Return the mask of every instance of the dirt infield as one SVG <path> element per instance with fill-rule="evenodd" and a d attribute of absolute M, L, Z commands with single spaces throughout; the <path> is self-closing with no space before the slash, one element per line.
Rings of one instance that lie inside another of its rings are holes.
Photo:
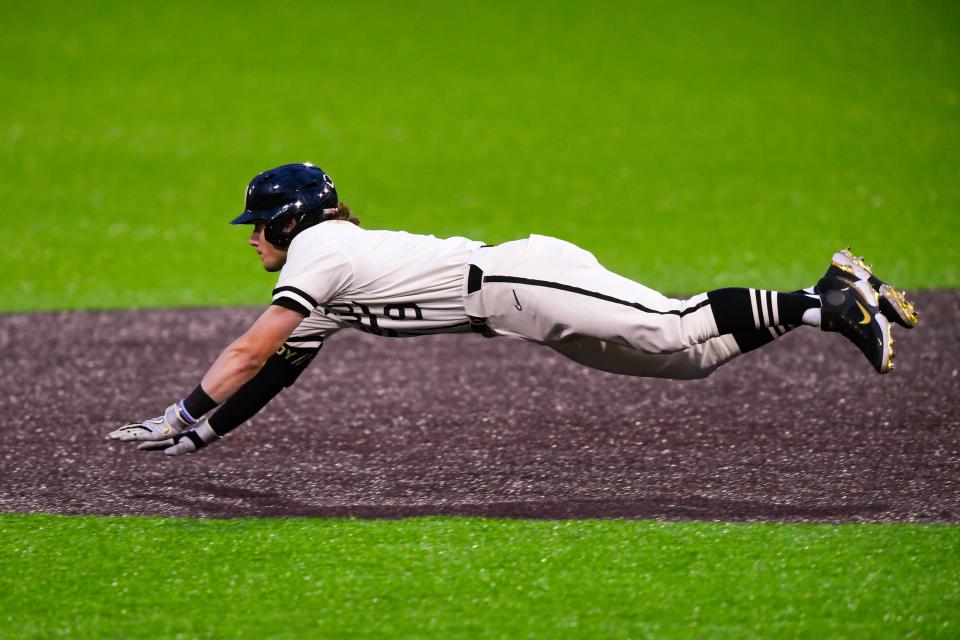
<path fill-rule="evenodd" d="M 301 379 L 248 424 L 200 454 L 173 459 L 104 440 L 105 432 L 130 419 L 153 416 L 192 387 L 215 355 L 257 315 L 255 309 L 82 312 L 0 316 L 0 421 L 0 512 L 193 516 L 348 516 L 389 518 L 433 514 L 551 518 L 589 517 L 858 522 L 960 522 L 960 291 L 917 294 L 924 322 L 915 332 L 897 332 L 898 371 L 887 377 L 876 376 L 855 349 L 840 338 L 811 330 L 797 330 L 763 351 L 743 356 L 704 381 L 678 382 L 621 377 L 585 369 L 535 345 L 468 335 L 399 340 L 345 332 L 332 339 Z"/>

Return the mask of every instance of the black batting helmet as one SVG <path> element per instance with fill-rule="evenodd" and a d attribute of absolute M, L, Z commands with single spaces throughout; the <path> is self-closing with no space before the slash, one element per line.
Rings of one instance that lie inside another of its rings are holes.
<path fill-rule="evenodd" d="M 336 214 L 339 200 L 333 181 L 323 170 L 309 163 L 296 163 L 283 165 L 258 174 L 250 182 L 246 192 L 245 211 L 230 224 L 250 224 L 258 222 L 266 222 L 265 239 L 279 248 L 287 248 L 297 234 L 305 229 L 331 218 Z M 284 230 L 292 219 L 297 223 L 288 231 Z"/>

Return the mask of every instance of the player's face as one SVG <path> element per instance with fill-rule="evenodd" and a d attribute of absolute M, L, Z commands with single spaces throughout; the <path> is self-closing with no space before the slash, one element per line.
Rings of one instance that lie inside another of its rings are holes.
<path fill-rule="evenodd" d="M 263 264 L 265 270 L 269 272 L 275 272 L 280 270 L 285 263 L 287 256 L 287 251 L 278 248 L 266 240 L 264 236 L 265 224 L 261 222 L 255 224 L 254 229 L 248 241 L 249 245 L 255 248 Z"/>

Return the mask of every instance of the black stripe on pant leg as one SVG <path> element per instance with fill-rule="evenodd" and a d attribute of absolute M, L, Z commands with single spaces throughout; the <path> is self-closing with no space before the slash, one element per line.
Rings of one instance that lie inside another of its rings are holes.
<path fill-rule="evenodd" d="M 648 313 L 663 315 L 671 315 L 684 316 L 694 312 L 710 304 L 709 300 L 703 300 L 694 306 L 681 310 L 668 310 L 664 311 L 652 309 L 638 303 L 623 300 L 604 294 L 560 283 L 512 276 L 483 276 L 483 282 L 513 283 L 550 288 L 571 292 L 630 307 Z"/>

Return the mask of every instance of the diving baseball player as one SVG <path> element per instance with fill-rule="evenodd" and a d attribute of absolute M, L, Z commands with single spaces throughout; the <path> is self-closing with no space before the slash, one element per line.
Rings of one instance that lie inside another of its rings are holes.
<path fill-rule="evenodd" d="M 722 288 L 683 299 L 673 299 L 605 269 L 592 254 L 564 240 L 538 235 L 494 246 L 460 237 L 445 239 L 396 231 L 364 229 L 339 197 L 330 176 L 311 164 L 287 164 L 256 175 L 247 187 L 245 211 L 231 223 L 254 225 L 249 241 L 268 272 L 279 272 L 271 304 L 244 334 L 223 351 L 190 394 L 168 407 L 163 416 L 126 425 L 109 433 L 111 439 L 142 442 L 139 447 L 175 455 L 197 451 L 234 429 L 263 408 L 282 389 L 293 384 L 331 335 L 343 329 L 357 329 L 385 337 L 408 337 L 444 333 L 477 332 L 488 337 L 504 337 L 540 343 L 584 365 L 617 374 L 681 379 L 704 378 L 731 359 L 769 343 L 792 329 L 806 325 L 840 333 L 858 347 L 878 373 L 893 370 L 892 321 L 910 329 L 918 323 L 916 311 L 903 294 L 875 277 L 862 261 L 846 250 L 836 253 L 825 276 L 813 287 L 791 293 L 747 288 Z"/>

